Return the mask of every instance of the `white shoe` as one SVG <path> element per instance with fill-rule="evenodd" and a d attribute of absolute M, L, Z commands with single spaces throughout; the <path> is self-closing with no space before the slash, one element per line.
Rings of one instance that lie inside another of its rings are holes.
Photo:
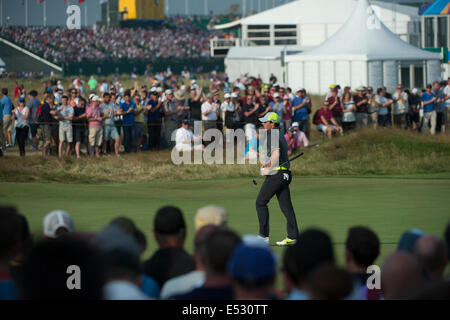
<path fill-rule="evenodd" d="M 277 245 L 280 246 L 284 246 L 294 244 L 296 243 L 296 240 L 295 239 L 291 239 L 287 237 L 281 241 L 276 242 Z"/>
<path fill-rule="evenodd" d="M 268 244 L 269 244 L 269 237 L 263 237 L 259 235 L 258 234 L 258 238 L 261 239 Z"/>

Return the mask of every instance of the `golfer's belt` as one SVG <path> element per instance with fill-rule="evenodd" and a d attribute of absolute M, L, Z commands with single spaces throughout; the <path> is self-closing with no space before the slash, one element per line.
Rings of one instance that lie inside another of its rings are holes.
<path fill-rule="evenodd" d="M 286 167 L 280 166 L 274 169 L 275 170 L 288 170 Z"/>

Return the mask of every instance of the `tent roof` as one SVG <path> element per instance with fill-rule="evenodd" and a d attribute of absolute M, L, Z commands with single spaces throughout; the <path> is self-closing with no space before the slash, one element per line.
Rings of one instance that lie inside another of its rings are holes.
<path fill-rule="evenodd" d="M 284 50 L 285 46 L 254 46 L 250 47 L 234 47 L 230 48 L 227 54 L 226 58 L 229 59 L 279 59 L 283 50 Z M 287 55 L 299 53 L 306 50 L 310 49 L 310 47 L 292 46 L 287 46 Z"/>
<path fill-rule="evenodd" d="M 422 14 L 425 15 L 450 15 L 450 2 L 447 0 L 437 0 L 432 3 L 432 4 L 428 6 Z"/>
<path fill-rule="evenodd" d="M 218 29 L 226 29 L 241 25 L 258 25 L 278 24 L 282 25 L 291 24 L 326 23 L 342 23 L 346 21 L 357 4 L 357 0 L 297 0 L 261 12 L 229 23 L 217 25 L 213 28 Z M 409 6 L 383 2 L 379 1 L 374 1 L 371 3 L 381 11 L 385 10 L 391 12 L 396 12 L 395 21 L 410 21 L 412 17 L 418 17 L 417 8 Z M 382 14 L 382 16 L 391 16 L 391 14 Z"/>
<path fill-rule="evenodd" d="M 370 5 L 367 0 L 359 0 L 358 4 L 351 16 L 337 32 L 327 40 L 320 45 L 306 52 L 290 56 L 286 58 L 287 61 L 300 60 L 349 60 L 353 59 L 358 60 L 411 60 L 440 59 L 440 54 L 430 52 L 420 49 L 409 44 L 402 40 L 388 29 L 379 19 Z"/>

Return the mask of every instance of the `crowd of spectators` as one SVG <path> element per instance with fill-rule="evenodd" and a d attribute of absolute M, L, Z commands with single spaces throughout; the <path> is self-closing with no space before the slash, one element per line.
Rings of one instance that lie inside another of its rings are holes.
<path fill-rule="evenodd" d="M 269 112 L 277 113 L 280 120 L 279 128 L 286 138 L 290 155 L 302 148 L 312 147 L 310 141 L 312 128 L 325 138 L 331 139 L 335 133 L 343 135 L 366 128 L 393 127 L 433 134 L 446 132 L 450 114 L 450 86 L 447 81 L 434 82 L 421 91 L 415 88 L 410 91 L 398 85 L 394 93 L 389 93 L 386 88 L 358 87 L 354 89 L 333 84 L 322 103 L 313 109 L 312 100 L 305 89 L 299 88 L 294 92 L 291 88 L 280 86 L 273 77 L 270 83 L 265 84 L 258 78 L 245 76 L 230 83 L 226 75 L 213 72 L 209 75 L 209 89 L 198 84 L 192 72 L 186 71 L 177 76 L 169 72 L 154 74 L 146 73 L 144 84 L 140 85 L 135 80 L 134 87 L 127 89 L 116 78 L 112 81 L 98 80 L 93 76 L 86 82 L 77 77 L 67 89 L 54 78 L 45 87 L 41 97 L 36 90 L 28 91 L 16 81 L 13 101 L 9 96 L 6 88 L 2 89 L 3 96 L 0 102 L 1 119 L 0 146 L 3 152 L 14 144 L 17 137 L 21 156 L 25 154 L 25 144 L 28 139 L 31 145 L 30 151 L 42 150 L 44 158 L 50 154 L 81 156 L 82 144 L 86 147 L 86 155 L 119 155 L 119 151 L 134 152 L 175 147 L 180 151 L 203 150 L 210 142 L 195 136 L 192 130 L 193 124 L 197 121 L 202 123 L 203 134 L 207 129 L 217 129 L 225 135 L 227 129 L 241 129 L 245 132 L 248 158 L 258 155 L 259 138 L 256 134 L 260 124 L 258 120 Z M 172 135 L 176 129 L 175 140 Z"/>
<path fill-rule="evenodd" d="M 287 247 L 279 259 L 264 240 L 252 234 L 241 236 L 229 227 L 228 214 L 224 208 L 213 206 L 201 207 L 194 217 L 195 233 L 192 254 L 185 250 L 187 232 L 186 223 L 182 209 L 166 205 L 156 212 L 152 226 L 138 226 L 128 217 L 117 217 L 98 232 L 85 232 L 76 228 L 76 222 L 67 211 L 57 210 L 48 213 L 43 220 L 42 240 L 31 236 L 27 218 L 12 207 L 0 207 L 0 300 L 19 299 L 62 300 L 66 299 L 113 300 L 138 300 L 159 299 L 182 300 L 230 300 L 234 299 L 271 300 L 350 300 L 449 299 L 450 280 L 444 274 L 449 260 L 450 225 L 445 229 L 443 237 L 425 233 L 417 229 L 408 230 L 400 238 L 394 252 L 389 252 L 379 268 L 375 263 L 379 256 L 382 242 L 375 231 L 361 225 L 349 228 L 342 253 L 345 257 L 343 266 L 337 265 L 335 248 L 329 233 L 316 228 L 308 229 L 301 232 L 297 242 Z M 149 256 L 143 256 L 150 241 L 154 241 L 158 248 Z M 153 230 L 154 239 L 148 239 L 141 228 Z M 276 277 L 283 277 L 280 287 L 276 286 Z"/>
<path fill-rule="evenodd" d="M 86 60 L 94 61 L 110 59 L 142 59 L 165 58 L 197 58 L 210 56 L 210 46 L 209 39 L 216 36 L 221 37 L 225 34 L 221 31 L 209 30 L 194 23 L 194 17 L 175 16 L 165 18 L 162 24 L 145 28 L 133 28 L 109 27 L 95 25 L 91 28 L 84 28 L 73 30 L 64 27 L 52 27 L 34 26 L 30 27 L 18 26 L 0 26 L 0 35 L 56 64 L 73 61 L 80 62 Z"/>

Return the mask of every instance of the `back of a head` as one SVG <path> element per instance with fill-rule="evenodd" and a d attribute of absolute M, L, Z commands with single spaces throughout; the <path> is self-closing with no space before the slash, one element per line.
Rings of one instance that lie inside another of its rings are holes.
<path fill-rule="evenodd" d="M 420 266 L 416 258 L 411 254 L 404 251 L 397 251 L 387 257 L 384 262 L 381 272 L 381 287 L 383 291 L 384 298 L 388 300 L 391 299 L 405 299 L 411 296 L 419 289 L 422 284 L 423 279 Z"/>
<path fill-rule="evenodd" d="M 328 234 L 320 230 L 314 229 L 310 229 L 301 233 L 298 238 L 296 244 L 289 246 L 286 250 L 283 259 L 284 268 L 288 275 L 296 285 L 303 284 L 306 279 L 315 268 L 325 263 L 334 263 L 335 261 L 332 243 Z"/>
<path fill-rule="evenodd" d="M 84 241 L 77 239 L 71 235 L 67 234 L 56 239 L 48 239 L 40 242 L 32 249 L 24 264 L 24 286 L 22 289 L 22 294 L 25 299 L 58 300 L 94 300 L 102 298 L 103 275 L 104 273 L 97 251 Z M 76 285 L 79 280 L 80 289 L 69 289 L 69 285 Z M 76 267 L 72 270 L 68 269 L 71 265 Z M 76 276 L 79 271 L 79 278 Z"/>
<path fill-rule="evenodd" d="M 63 234 L 76 231 L 73 220 L 70 214 L 63 210 L 53 210 L 44 217 L 43 224 L 43 234 L 48 238 L 57 238 Z"/>
<path fill-rule="evenodd" d="M 234 232 L 229 230 L 219 229 L 210 234 L 206 241 L 204 259 L 207 272 L 212 273 L 218 275 L 227 275 L 227 264 L 235 248 L 241 243 L 241 238 Z"/>
<path fill-rule="evenodd" d="M 154 231 L 156 235 L 160 240 L 166 237 L 175 237 L 180 240 L 184 240 L 186 233 L 186 226 L 182 211 L 178 208 L 170 206 L 166 206 L 159 209 L 156 214 L 154 220 Z"/>
<path fill-rule="evenodd" d="M 125 217 L 120 217 L 113 219 L 110 223 L 110 225 L 115 225 L 117 226 L 135 238 L 135 239 L 139 244 L 141 248 L 141 253 L 142 253 L 146 250 L 147 246 L 147 240 L 145 235 L 135 224 L 132 219 Z"/>
<path fill-rule="evenodd" d="M 4 262 L 8 262 L 9 259 L 11 259 L 12 252 L 14 248 L 20 241 L 21 233 L 20 218 L 15 208 L 11 207 L 0 207 L 0 263 Z"/>
<path fill-rule="evenodd" d="M 314 300 L 333 300 L 344 299 L 351 294 L 353 287 L 353 281 L 352 277 L 348 271 L 332 264 L 325 264 L 317 268 L 311 275 L 308 281 L 309 285 L 311 298 Z"/>
<path fill-rule="evenodd" d="M 444 235 L 444 237 L 447 247 L 447 253 L 448 261 L 450 261 L 450 223 L 449 223 L 446 228 Z M 450 83 L 449 84 L 450 86 Z"/>
<path fill-rule="evenodd" d="M 444 241 L 433 235 L 425 235 L 416 241 L 414 253 L 419 262 L 428 276 L 434 278 L 441 278 L 447 264 L 447 249 L 446 244 Z"/>
<path fill-rule="evenodd" d="M 194 253 L 204 255 L 206 245 L 208 237 L 215 231 L 218 230 L 219 226 L 209 224 L 204 226 L 197 230 L 195 235 L 194 242 Z"/>
<path fill-rule="evenodd" d="M 378 236 L 373 231 L 366 227 L 358 226 L 350 228 L 347 237 L 346 244 L 346 248 L 351 254 L 354 260 L 358 265 L 366 268 L 374 263 L 379 254 L 380 250 L 380 244 Z"/>
<path fill-rule="evenodd" d="M 228 219 L 228 215 L 227 211 L 223 208 L 218 206 L 212 205 L 199 208 L 195 216 L 195 229 L 196 231 L 202 227 L 206 225 L 211 224 L 221 227 L 226 227 Z"/>
<path fill-rule="evenodd" d="M 405 231 L 402 235 L 398 243 L 397 250 L 398 251 L 405 251 L 409 253 L 414 253 L 414 251 L 415 245 L 417 240 L 424 235 L 423 231 L 419 229 L 410 229 L 412 230 Z"/>

